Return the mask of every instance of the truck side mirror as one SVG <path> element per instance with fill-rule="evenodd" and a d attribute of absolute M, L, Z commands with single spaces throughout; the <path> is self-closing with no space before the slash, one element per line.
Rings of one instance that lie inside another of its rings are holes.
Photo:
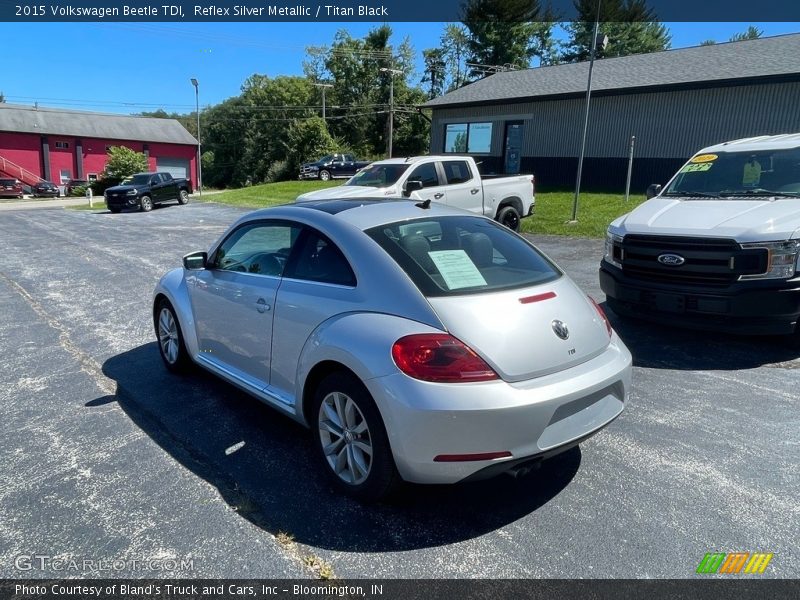
<path fill-rule="evenodd" d="M 422 181 L 418 180 L 409 180 L 404 184 L 403 189 L 403 195 L 408 198 L 413 192 L 422 190 L 424 186 Z"/>
<path fill-rule="evenodd" d="M 651 184 L 646 191 L 646 199 L 650 199 L 656 196 L 661 192 L 662 188 L 662 184 Z"/>
<path fill-rule="evenodd" d="M 207 253 L 203 251 L 199 251 L 188 254 L 183 257 L 183 265 L 186 270 L 201 270 L 206 268 L 207 262 Z"/>

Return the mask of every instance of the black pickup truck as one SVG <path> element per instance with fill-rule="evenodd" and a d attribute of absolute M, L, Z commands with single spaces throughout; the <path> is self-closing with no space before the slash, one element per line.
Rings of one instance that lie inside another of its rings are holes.
<path fill-rule="evenodd" d="M 327 181 L 333 178 L 348 178 L 353 176 L 357 171 L 370 164 L 370 161 L 356 161 L 351 154 L 337 154 L 339 153 L 325 156 L 314 162 L 305 163 L 301 165 L 299 179 L 318 179 L 323 181 Z"/>
<path fill-rule="evenodd" d="M 192 192 L 191 182 L 184 178 L 173 179 L 169 173 L 160 172 L 156 173 L 142 173 L 136 174 L 124 180 L 120 185 L 107 188 L 104 194 L 105 201 L 108 208 L 112 213 L 118 213 L 124 208 L 137 208 L 141 211 L 146 212 L 151 210 L 155 204 L 172 201 L 176 201 L 182 205 L 187 203 Z"/>

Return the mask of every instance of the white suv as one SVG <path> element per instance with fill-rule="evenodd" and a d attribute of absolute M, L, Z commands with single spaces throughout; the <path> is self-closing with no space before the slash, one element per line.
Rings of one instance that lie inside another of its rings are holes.
<path fill-rule="evenodd" d="M 649 199 L 631 212 L 613 221 L 608 229 L 604 255 L 600 270 L 600 282 L 610 307 L 619 314 L 653 319 L 673 324 L 745 334 L 795 334 L 799 340 L 798 319 L 800 312 L 800 133 L 742 139 L 705 148 L 689 160 L 662 190 L 657 184 L 648 189 Z"/>

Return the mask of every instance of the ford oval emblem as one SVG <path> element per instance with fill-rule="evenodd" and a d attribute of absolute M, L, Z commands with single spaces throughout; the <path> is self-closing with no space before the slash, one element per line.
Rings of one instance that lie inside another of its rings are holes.
<path fill-rule="evenodd" d="M 554 332 L 560 339 L 565 340 L 569 338 L 569 330 L 565 323 L 559 320 L 552 320 L 551 326 Z"/>
<path fill-rule="evenodd" d="M 664 265 L 669 266 L 679 266 L 683 265 L 687 261 L 681 256 L 676 254 L 666 253 L 658 256 L 657 258 L 658 262 Z"/>

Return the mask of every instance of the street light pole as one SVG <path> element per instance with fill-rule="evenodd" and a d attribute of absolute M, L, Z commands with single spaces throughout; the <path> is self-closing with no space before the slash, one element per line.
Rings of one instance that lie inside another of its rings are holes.
<path fill-rule="evenodd" d="M 391 77 L 390 82 L 390 98 L 389 102 L 390 106 L 389 113 L 388 152 L 388 158 L 392 158 L 393 134 L 394 108 L 393 83 L 395 74 L 400 74 L 403 72 L 397 69 L 381 68 L 380 71 L 390 73 Z"/>
<path fill-rule="evenodd" d="M 599 34 L 599 29 L 600 9 L 602 0 L 598 0 L 596 18 L 594 26 L 590 57 L 586 98 L 583 131 L 581 146 L 578 163 L 575 192 L 572 210 L 571 223 L 577 222 L 577 214 L 582 174 L 583 162 L 585 151 L 588 127 L 592 80 L 593 68 L 596 52 Z M 602 44 L 604 49 L 608 39 L 604 36 Z"/>
<path fill-rule="evenodd" d="M 201 147 L 200 123 L 199 102 L 199 81 L 195 78 L 191 78 L 190 80 L 195 89 L 196 97 L 196 107 L 197 129 L 197 176 L 198 192 L 201 199 L 202 197 L 202 182 Z"/>
<path fill-rule="evenodd" d="M 322 117 L 324 121 L 326 118 L 326 88 L 333 88 L 333 84 L 315 83 L 313 85 L 322 89 Z"/>

